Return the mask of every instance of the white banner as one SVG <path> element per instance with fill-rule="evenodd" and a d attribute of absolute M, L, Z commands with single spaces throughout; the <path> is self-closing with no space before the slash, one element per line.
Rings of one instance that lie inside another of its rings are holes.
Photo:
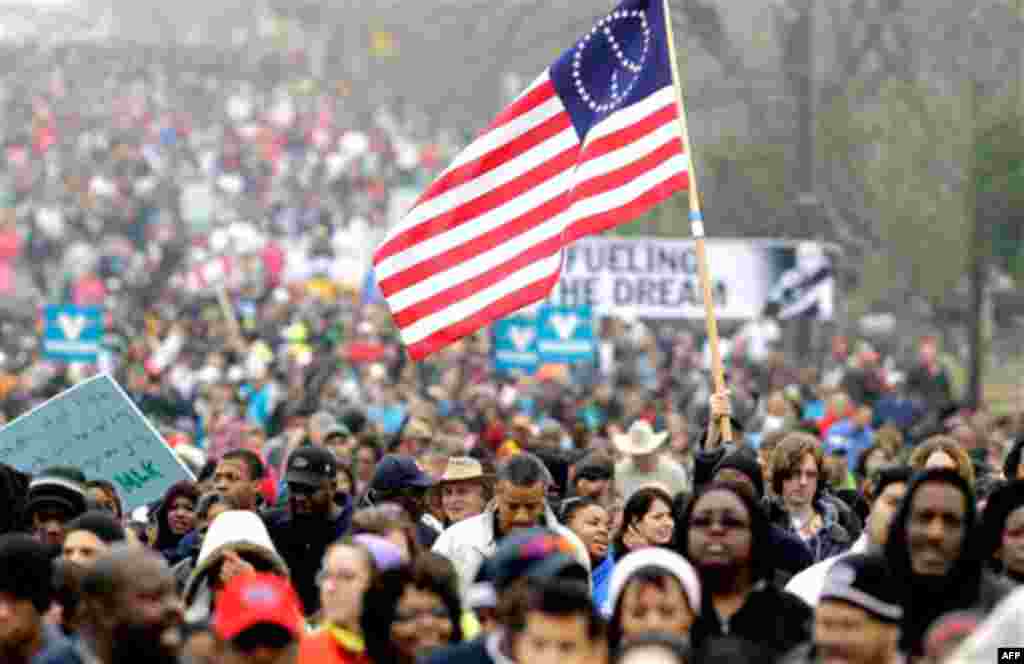
<path fill-rule="evenodd" d="M 564 251 L 562 277 L 549 299 L 551 303 L 564 306 L 591 305 L 599 315 L 620 314 L 644 319 L 700 319 L 704 313 L 694 242 L 689 240 L 599 237 L 581 239 Z M 706 244 L 717 318 L 743 320 L 767 315 L 785 319 L 804 316 L 830 321 L 834 308 L 834 274 L 830 252 L 826 246 L 814 243 L 767 240 L 707 240 Z"/>

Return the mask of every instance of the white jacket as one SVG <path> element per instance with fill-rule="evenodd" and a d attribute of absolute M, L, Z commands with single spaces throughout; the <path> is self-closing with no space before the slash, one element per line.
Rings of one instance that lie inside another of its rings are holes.
<path fill-rule="evenodd" d="M 497 547 L 495 536 L 495 506 L 493 502 L 483 513 L 452 525 L 439 536 L 431 550 L 450 559 L 458 574 L 461 592 L 463 596 L 473 583 L 479 569 L 485 560 L 495 554 Z M 587 569 L 589 578 L 590 565 L 589 555 L 583 543 L 571 530 L 559 524 L 552 510 L 546 506 L 543 526 L 566 538 L 574 549 L 574 557 Z"/>
<path fill-rule="evenodd" d="M 944 661 L 948 664 L 987 664 L 1000 661 L 1020 661 L 1005 657 L 1000 658 L 998 651 L 1000 647 L 1019 646 L 1024 629 L 1024 587 L 1020 587 L 1007 596 L 967 639 L 963 641 L 953 653 Z"/>
<path fill-rule="evenodd" d="M 848 551 L 825 559 L 803 570 L 791 578 L 785 587 L 785 590 L 796 595 L 813 608 L 818 605 L 820 595 L 824 587 L 827 575 L 833 564 L 847 555 L 863 553 L 867 552 L 869 544 L 866 531 L 856 540 Z"/>

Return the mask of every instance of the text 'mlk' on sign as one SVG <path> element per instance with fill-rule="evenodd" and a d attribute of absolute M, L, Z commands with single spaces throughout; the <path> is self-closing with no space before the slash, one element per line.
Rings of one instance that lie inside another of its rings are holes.
<path fill-rule="evenodd" d="M 79 468 L 89 480 L 104 479 L 115 484 L 128 511 L 161 498 L 173 482 L 194 478 L 123 390 L 110 376 L 104 374 L 78 384 L 46 402 L 0 429 L 0 462 L 35 475 L 51 466 L 73 466 Z"/>
<path fill-rule="evenodd" d="M 540 310 L 538 317 L 538 349 L 543 363 L 556 363 L 571 364 L 593 360 L 595 356 L 595 340 L 591 306 L 564 307 L 545 305 Z"/>
<path fill-rule="evenodd" d="M 99 307 L 80 307 L 72 305 L 50 305 L 45 308 L 45 323 L 43 343 L 43 350 L 46 357 L 55 361 L 68 362 L 96 363 L 104 333 L 103 310 Z"/>
<path fill-rule="evenodd" d="M 528 316 L 511 316 L 494 323 L 492 327 L 494 338 L 493 342 L 496 371 L 507 374 L 517 371 L 526 374 L 533 374 L 538 368 L 540 361 L 537 344 L 538 338 L 535 321 Z"/>

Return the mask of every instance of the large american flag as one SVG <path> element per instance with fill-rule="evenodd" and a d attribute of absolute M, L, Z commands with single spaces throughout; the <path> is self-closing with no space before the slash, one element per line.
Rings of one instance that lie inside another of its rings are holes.
<path fill-rule="evenodd" d="M 581 236 L 599 232 L 633 219 L 687 185 L 688 161 L 681 139 L 662 0 L 624 0 L 546 70 L 442 173 L 377 249 L 374 260 L 377 279 L 412 359 L 422 358 L 527 305 L 546 298 L 560 276 L 563 248 Z"/>

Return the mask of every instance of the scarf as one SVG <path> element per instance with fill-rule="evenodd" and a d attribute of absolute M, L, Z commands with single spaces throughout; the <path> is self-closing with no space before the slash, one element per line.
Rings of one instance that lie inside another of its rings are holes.
<path fill-rule="evenodd" d="M 332 623 L 326 623 L 324 628 L 341 648 L 348 652 L 355 654 L 361 654 L 365 652 L 365 641 L 362 635 L 353 632 L 345 628 L 337 626 Z"/>

